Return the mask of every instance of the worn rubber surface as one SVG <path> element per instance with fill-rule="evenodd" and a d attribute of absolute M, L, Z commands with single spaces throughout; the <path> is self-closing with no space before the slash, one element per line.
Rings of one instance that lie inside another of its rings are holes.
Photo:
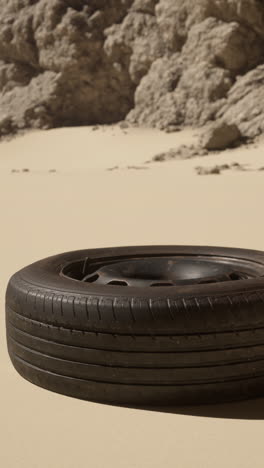
<path fill-rule="evenodd" d="M 172 246 L 143 246 L 86 250 L 66 253 L 47 258 L 22 269 L 11 277 L 6 294 L 6 312 L 7 340 L 10 357 L 17 371 L 29 381 L 53 391 L 84 399 L 120 404 L 153 405 L 210 403 L 261 396 L 264 391 L 264 276 L 264 253 L 250 250 L 214 247 Z M 145 255 L 198 255 L 212 257 L 242 259 L 250 263 L 250 268 L 256 271 L 256 278 L 214 283 L 151 288 L 129 287 L 86 283 L 67 277 L 61 273 L 64 266 L 73 262 L 84 262 L 97 258 L 141 257 Z"/>

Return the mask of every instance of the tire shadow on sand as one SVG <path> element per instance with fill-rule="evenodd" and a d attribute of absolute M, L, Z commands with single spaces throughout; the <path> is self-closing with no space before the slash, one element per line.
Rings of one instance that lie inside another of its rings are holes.
<path fill-rule="evenodd" d="M 259 398 L 255 399 L 226 403 L 191 406 L 147 406 L 119 405 L 121 407 L 154 412 L 176 414 L 181 415 L 203 417 L 220 419 L 253 420 L 264 420 L 264 398 Z"/>

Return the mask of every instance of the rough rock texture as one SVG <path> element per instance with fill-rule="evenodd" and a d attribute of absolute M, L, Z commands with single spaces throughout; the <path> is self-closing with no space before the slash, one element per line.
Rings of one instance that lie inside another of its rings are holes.
<path fill-rule="evenodd" d="M 96 0 L 81 2 L 71 0 L 12 0 L 8 2 L 0 0 L 0 130 L 2 125 L 6 128 L 6 119 L 11 120 L 12 126 L 20 128 L 32 126 L 38 127 L 71 124 L 110 123 L 124 118 L 133 105 L 133 97 L 135 86 L 130 77 L 128 68 L 109 59 L 104 52 L 105 36 L 104 32 L 111 24 L 121 22 L 126 15 L 132 0 Z"/>
<path fill-rule="evenodd" d="M 226 102 L 216 116 L 225 120 L 238 125 L 241 132 L 245 137 L 253 137 L 264 132 L 264 65 L 263 65 L 256 68 L 245 75 L 238 78 L 235 84 L 231 89 L 228 94 Z"/>
<path fill-rule="evenodd" d="M 241 134 L 238 128 L 235 124 L 229 124 L 222 122 L 212 126 L 206 133 L 202 139 L 202 146 L 208 150 L 221 150 L 229 147 L 233 147 L 239 143 L 241 139 Z"/>
<path fill-rule="evenodd" d="M 254 137 L 264 131 L 264 109 L 262 105 L 264 94 L 264 0 L 8 0 L 0 0 L 0 134 L 8 134 L 22 128 L 47 128 L 55 126 L 106 123 L 127 119 L 130 123 L 170 129 L 185 125 L 201 126 L 219 120 L 228 124 L 235 124 L 243 136 Z"/>

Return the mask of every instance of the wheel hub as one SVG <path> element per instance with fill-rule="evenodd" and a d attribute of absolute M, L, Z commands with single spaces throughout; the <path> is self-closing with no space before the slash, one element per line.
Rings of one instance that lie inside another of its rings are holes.
<path fill-rule="evenodd" d="M 246 261 L 220 257 L 192 256 L 147 256 L 145 257 L 101 260 L 101 261 L 86 262 L 86 265 L 81 274 L 77 274 L 73 267 L 69 270 L 64 272 L 66 275 L 84 282 L 93 283 L 100 285 L 109 285 L 141 287 L 151 287 L 215 283 L 229 281 L 248 279 L 256 277 L 256 273 L 254 274 L 252 268 Z"/>

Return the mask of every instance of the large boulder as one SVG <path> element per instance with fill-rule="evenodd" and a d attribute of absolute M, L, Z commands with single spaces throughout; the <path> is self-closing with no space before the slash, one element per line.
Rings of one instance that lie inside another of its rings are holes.
<path fill-rule="evenodd" d="M 210 127 L 206 132 L 202 139 L 202 147 L 210 151 L 214 151 L 222 150 L 226 148 L 233 147 L 238 144 L 241 139 L 241 135 L 238 127 L 234 124 L 228 124 L 225 122 L 218 122 Z"/>

